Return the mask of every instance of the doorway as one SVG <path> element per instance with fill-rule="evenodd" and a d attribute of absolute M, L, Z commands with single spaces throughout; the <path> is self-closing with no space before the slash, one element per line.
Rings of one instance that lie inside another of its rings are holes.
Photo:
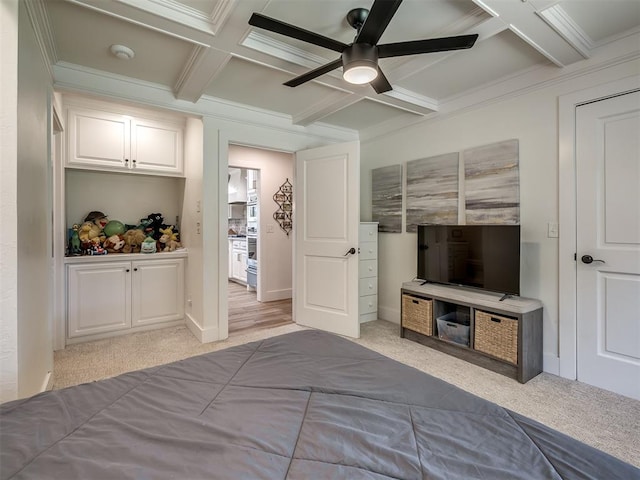
<path fill-rule="evenodd" d="M 606 287 L 607 277 L 618 276 L 613 271 L 617 262 L 612 258 L 610 262 L 597 255 L 603 252 L 592 249 L 603 245 L 603 240 L 606 230 L 602 228 L 604 217 L 600 208 L 595 208 L 598 216 L 593 216 L 590 222 L 598 226 L 597 242 L 594 246 L 584 245 L 579 241 L 578 202 L 577 191 L 578 131 L 577 116 L 580 108 L 584 106 L 638 91 L 640 87 L 640 81 L 636 76 L 622 79 L 559 97 L 559 197 L 561 234 L 559 240 L 559 282 L 561 286 L 559 294 L 559 355 L 558 372 L 562 377 L 584 381 L 578 369 L 584 373 L 586 367 L 578 365 L 578 350 L 584 347 L 578 345 L 584 332 L 584 325 L 579 325 L 585 306 L 577 304 L 582 296 L 579 292 L 582 288 L 578 270 L 583 269 L 597 279 L 597 287 L 602 292 Z M 595 351 L 604 356 L 620 356 L 620 352 L 613 354 L 606 351 L 611 347 L 606 344 L 607 326 L 603 323 L 607 320 L 602 315 L 607 303 L 601 298 L 597 303 L 599 319 L 594 324 L 600 335 L 595 346 Z M 637 327 L 638 312 L 633 312 L 635 306 L 631 302 L 623 311 L 615 312 L 616 315 L 625 315 L 630 309 L 636 320 Z M 623 364 L 639 364 L 628 355 L 629 351 L 625 343 L 623 350 L 628 358 L 624 359 Z M 620 376 L 628 383 L 634 382 L 633 373 Z M 582 259 L 583 255 L 592 255 L 594 262 L 584 263 Z M 615 335 L 621 333 L 610 330 L 610 339 L 616 342 Z M 602 269 L 600 263 L 595 260 L 604 260 L 609 268 Z M 614 390 L 612 386 L 602 384 L 603 388 Z M 604 172 L 599 172 L 600 183 L 604 177 Z M 633 338 L 633 331 L 628 331 L 628 337 Z M 614 372 L 611 376 L 619 376 Z M 601 125 L 605 122 L 598 121 Z"/>
<path fill-rule="evenodd" d="M 276 205 L 272 198 L 279 185 L 293 177 L 293 154 L 229 144 L 228 156 L 229 174 L 228 198 L 229 206 L 228 234 L 229 248 L 229 274 L 227 296 L 228 330 L 230 336 L 270 328 L 292 323 L 292 239 L 278 227 L 273 216 Z"/>

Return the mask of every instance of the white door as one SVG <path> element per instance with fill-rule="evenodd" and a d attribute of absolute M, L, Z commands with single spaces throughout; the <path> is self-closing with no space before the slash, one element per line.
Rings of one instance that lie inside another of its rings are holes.
<path fill-rule="evenodd" d="M 359 338 L 358 297 L 358 252 L 359 204 L 359 142 L 353 142 L 296 152 L 296 182 L 294 187 L 295 265 L 294 319 L 299 324 L 355 338 Z"/>
<path fill-rule="evenodd" d="M 640 92 L 635 92 L 577 107 L 576 126 L 577 237 L 577 374 L 578 380 L 640 400 L 640 101 Z"/>

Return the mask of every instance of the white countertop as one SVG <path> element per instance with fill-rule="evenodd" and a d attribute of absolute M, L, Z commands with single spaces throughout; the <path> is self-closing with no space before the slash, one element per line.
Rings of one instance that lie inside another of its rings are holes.
<path fill-rule="evenodd" d="M 74 264 L 97 263 L 124 261 L 149 260 L 156 260 L 166 258 L 184 258 L 188 257 L 188 252 L 186 248 L 181 248 L 171 252 L 160 252 L 147 254 L 145 253 L 132 253 L 128 254 L 120 253 L 109 253 L 105 255 L 94 255 L 72 256 L 65 257 L 64 262 L 66 264 Z"/>

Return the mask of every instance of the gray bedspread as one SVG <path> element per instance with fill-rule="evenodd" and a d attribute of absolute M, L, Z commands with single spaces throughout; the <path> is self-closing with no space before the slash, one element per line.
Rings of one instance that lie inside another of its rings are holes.
<path fill-rule="evenodd" d="M 640 470 L 522 416 L 477 397 L 451 385 L 336 336 L 318 331 L 301 331 L 123 375 L 114 378 L 45 393 L 0 406 L 0 478 L 5 479 L 286 479 L 546 479 L 632 480 L 640 478 Z"/>

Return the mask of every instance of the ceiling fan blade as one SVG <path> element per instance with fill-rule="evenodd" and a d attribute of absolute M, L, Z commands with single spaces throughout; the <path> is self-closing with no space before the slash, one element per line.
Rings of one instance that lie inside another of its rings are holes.
<path fill-rule="evenodd" d="M 392 18 L 402 2 L 402 0 L 375 0 L 363 25 L 358 34 L 354 43 L 366 43 L 372 45 L 376 45 Z"/>
<path fill-rule="evenodd" d="M 378 68 L 378 76 L 374 80 L 370 82 L 370 84 L 378 94 L 393 90 L 392 87 L 388 80 L 379 67 Z"/>
<path fill-rule="evenodd" d="M 378 45 L 378 54 L 379 58 L 384 58 L 409 55 L 438 52 L 471 48 L 474 44 L 478 37 L 477 33 L 471 35 L 467 35 L 403 42 L 382 45 Z"/>
<path fill-rule="evenodd" d="M 348 45 L 332 39 L 281 21 L 268 17 L 258 13 L 253 13 L 248 22 L 250 25 L 274 32 L 286 36 L 329 49 L 341 53 Z"/>
<path fill-rule="evenodd" d="M 342 59 L 340 58 L 332 62 L 319 67 L 306 73 L 292 79 L 283 84 L 290 87 L 295 87 L 299 85 L 331 71 L 342 66 Z"/>

